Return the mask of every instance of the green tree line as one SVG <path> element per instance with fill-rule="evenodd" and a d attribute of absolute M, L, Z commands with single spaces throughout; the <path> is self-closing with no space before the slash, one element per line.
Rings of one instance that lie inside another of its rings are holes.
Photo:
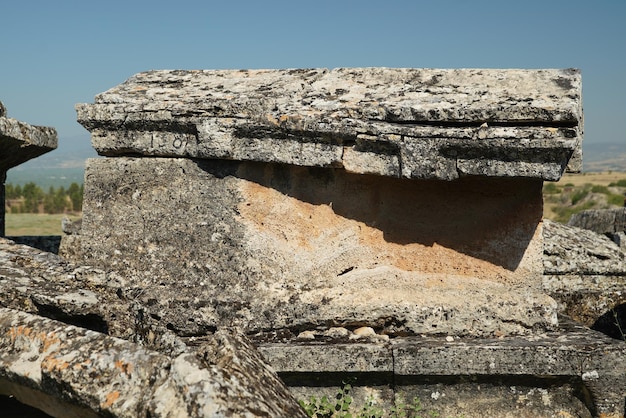
<path fill-rule="evenodd" d="M 14 213 L 45 213 L 52 214 L 70 212 L 78 212 L 82 211 L 82 204 L 84 187 L 74 182 L 67 188 L 61 186 L 57 188 L 50 186 L 46 192 L 32 181 L 23 186 L 7 183 L 5 186 L 5 203 L 7 212 Z"/>

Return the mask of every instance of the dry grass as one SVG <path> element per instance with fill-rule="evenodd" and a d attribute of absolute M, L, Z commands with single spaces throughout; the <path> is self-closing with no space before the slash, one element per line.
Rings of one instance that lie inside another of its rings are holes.
<path fill-rule="evenodd" d="M 588 183 L 596 185 L 600 185 L 607 186 L 611 183 L 622 179 L 626 179 L 626 172 L 614 172 L 610 171 L 608 172 L 589 173 L 573 174 L 565 174 L 556 184 L 560 186 L 571 183 L 575 186 L 581 186 Z"/>
<path fill-rule="evenodd" d="M 62 235 L 61 224 L 62 217 L 67 217 L 73 220 L 78 219 L 81 215 L 55 214 L 31 214 L 27 213 L 19 214 L 6 213 L 6 236 L 57 235 Z"/>
<path fill-rule="evenodd" d="M 602 209 L 620 207 L 624 206 L 624 193 L 626 193 L 626 172 L 601 172 L 597 173 L 565 174 L 558 183 L 544 182 L 544 218 L 566 223 L 572 215 L 581 211 L 591 209 Z"/>

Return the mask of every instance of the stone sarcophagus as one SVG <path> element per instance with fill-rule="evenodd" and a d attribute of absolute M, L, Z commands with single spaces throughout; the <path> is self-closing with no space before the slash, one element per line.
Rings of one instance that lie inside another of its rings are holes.
<path fill-rule="evenodd" d="M 105 157 L 87 162 L 84 213 L 80 252 L 87 263 L 122 273 L 126 291 L 148 308 L 150 315 L 181 336 L 203 335 L 223 325 L 241 325 L 251 332 L 278 331 L 295 334 L 312 329 L 372 327 L 379 335 L 441 334 L 463 336 L 502 336 L 549 329 L 557 325 L 557 304 L 541 291 L 542 259 L 542 181 L 557 180 L 566 169 L 579 170 L 582 138 L 581 77 L 577 70 L 434 70 L 366 68 L 325 70 L 159 71 L 144 72 L 97 96 L 94 104 L 77 104 L 78 121 L 91 132 L 94 148 Z"/>

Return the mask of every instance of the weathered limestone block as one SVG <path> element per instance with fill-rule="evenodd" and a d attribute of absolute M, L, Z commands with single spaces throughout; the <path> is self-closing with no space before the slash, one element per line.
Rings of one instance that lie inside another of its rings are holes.
<path fill-rule="evenodd" d="M 464 179 L 453 182 L 413 181 L 347 173 L 343 170 L 228 161 L 121 157 L 89 160 L 87 164 L 81 250 L 88 263 L 115 270 L 141 292 L 138 298 L 161 322 L 181 335 L 201 335 L 223 324 L 239 324 L 251 331 L 270 329 L 303 329 L 334 325 L 354 327 L 369 325 L 390 334 L 448 333 L 469 335 L 521 333 L 556 325 L 556 303 L 541 293 L 541 182 L 534 179 Z"/>
<path fill-rule="evenodd" d="M 581 79 L 578 70 L 437 70 L 433 69 L 341 68 L 332 70 L 152 71 L 138 74 L 119 86 L 97 96 L 94 104 L 77 104 L 78 121 L 91 131 L 94 146 L 101 155 L 139 155 L 247 160 L 324 167 L 344 167 L 348 172 L 376 174 L 395 177 L 451 180 L 466 175 L 509 177 L 530 177 L 556 181 L 570 161 L 572 170 L 580 170 L 582 131 Z"/>
<path fill-rule="evenodd" d="M 626 303 L 626 263 L 625 256 L 618 245 L 605 236 L 589 230 L 545 220 L 543 229 L 544 241 L 544 266 L 543 289 L 559 302 L 559 311 L 590 327 L 603 315 L 619 305 Z"/>
<path fill-rule="evenodd" d="M 222 341 L 214 341 L 213 356 L 207 356 L 203 359 L 191 352 L 183 353 L 173 358 L 148 350 L 124 340 L 108 337 L 103 334 L 17 311 L 0 307 L 0 351 L 4 354 L 0 358 L 0 393 L 13 395 L 22 402 L 36 407 L 55 417 L 131 417 L 144 416 L 159 417 L 268 416 L 306 416 L 281 383 L 264 364 L 252 346 L 239 337 L 222 336 Z"/>
<path fill-rule="evenodd" d="M 20 245 L 5 239 L 0 239 L 0 306 L 44 316 L 78 326 L 122 338 L 130 338 L 134 335 L 136 319 L 132 311 L 131 300 L 124 295 L 133 290 L 127 288 L 125 279 L 113 273 L 90 267 L 73 265 L 60 257 L 25 245 Z"/>
<path fill-rule="evenodd" d="M 97 96 L 94 104 L 77 104 L 78 121 L 91 131 L 93 146 L 108 158 L 88 161 L 80 252 L 88 263 L 118 272 L 142 291 L 138 299 L 160 323 L 180 335 L 201 335 L 224 324 L 237 324 L 252 332 L 271 329 L 295 333 L 316 328 L 369 326 L 390 335 L 419 334 L 492 335 L 521 334 L 556 326 L 556 302 L 542 293 L 541 180 L 556 180 L 579 153 L 582 137 L 581 79 L 577 70 L 435 70 L 364 68 L 344 69 L 229 71 L 155 71 L 138 74 L 119 86 Z"/>
<path fill-rule="evenodd" d="M 599 234 L 603 234 L 612 239 L 615 243 L 621 247 L 622 251 L 626 251 L 626 208 L 615 208 L 611 209 L 587 210 L 573 215 L 568 222 L 568 225 L 590 230 Z"/>

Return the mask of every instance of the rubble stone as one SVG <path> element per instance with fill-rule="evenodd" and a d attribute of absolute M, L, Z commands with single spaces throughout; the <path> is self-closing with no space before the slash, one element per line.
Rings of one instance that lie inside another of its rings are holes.
<path fill-rule="evenodd" d="M 618 245 L 605 236 L 589 230 L 544 220 L 544 266 L 543 289 L 559 303 L 559 311 L 566 314 L 577 321 L 590 327 L 603 315 L 620 305 L 626 303 L 626 263 L 625 256 Z"/>
<path fill-rule="evenodd" d="M 214 342 L 216 356 L 206 356 L 201 360 L 196 353 L 189 352 L 170 358 L 162 354 L 144 349 L 132 343 L 22 312 L 0 308 L 0 350 L 4 353 L 0 362 L 0 393 L 13 395 L 24 403 L 32 405 L 55 417 L 96 417 L 100 416 L 125 417 L 149 416 L 153 417 L 266 416 L 306 416 L 281 383 L 267 367 L 252 347 L 241 339 L 220 335 L 228 343 Z"/>

